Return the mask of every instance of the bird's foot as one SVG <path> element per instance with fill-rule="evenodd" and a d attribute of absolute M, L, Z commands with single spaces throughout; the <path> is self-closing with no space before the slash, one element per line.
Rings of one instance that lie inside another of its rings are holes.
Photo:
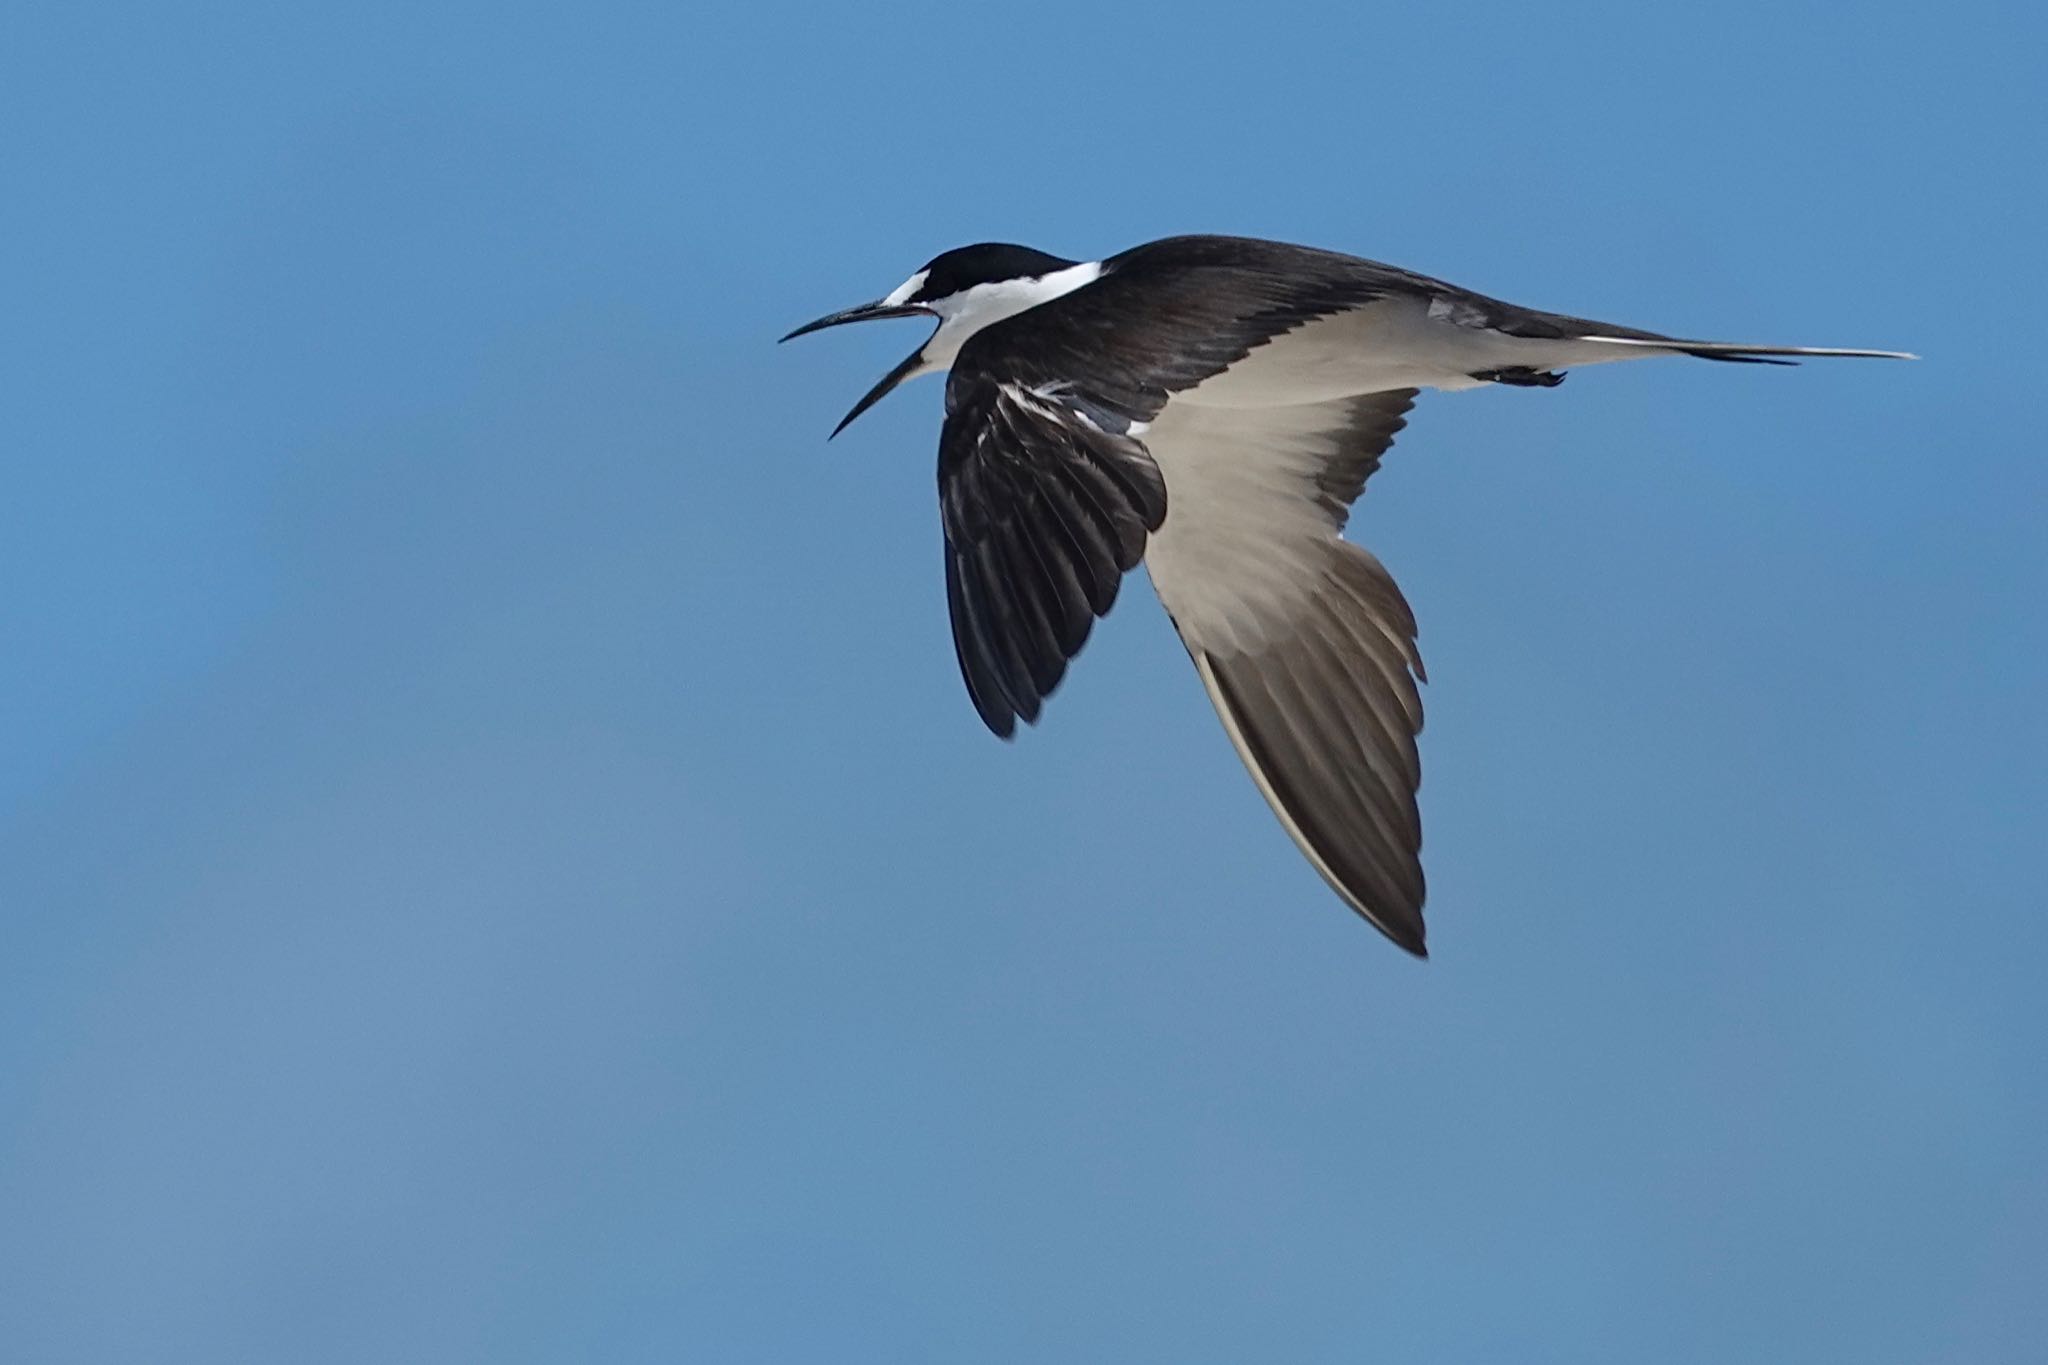
<path fill-rule="evenodd" d="M 1559 372 L 1543 371 L 1524 366 L 1515 366 L 1470 373 L 1470 377 L 1476 380 L 1525 387 L 1553 387 L 1563 382 L 1565 375 Z"/>

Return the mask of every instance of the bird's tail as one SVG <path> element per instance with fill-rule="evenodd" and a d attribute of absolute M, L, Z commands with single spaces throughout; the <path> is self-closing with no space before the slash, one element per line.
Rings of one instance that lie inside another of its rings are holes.
<path fill-rule="evenodd" d="M 1920 358 L 1914 354 L 1900 351 L 1852 348 L 1769 346 L 1648 336 L 1625 336 L 1588 334 L 1576 339 L 1599 344 L 1663 351 L 1723 362 L 1796 365 L 1800 358 L 1830 357 L 1873 358 L 1909 360 Z"/>

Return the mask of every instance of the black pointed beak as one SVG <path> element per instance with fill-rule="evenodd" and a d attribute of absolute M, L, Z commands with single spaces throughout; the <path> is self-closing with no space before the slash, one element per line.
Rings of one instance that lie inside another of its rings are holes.
<path fill-rule="evenodd" d="M 824 316 L 797 328 L 781 338 L 782 342 L 819 330 L 852 322 L 911 316 L 936 316 L 931 308 L 922 304 L 892 305 L 879 300 Z M 919 368 L 924 347 L 920 346 L 893 369 L 861 398 L 833 430 L 830 436 L 835 437 L 853 421 Z"/>
<path fill-rule="evenodd" d="M 853 322 L 928 314 L 932 310 L 920 304 L 890 305 L 882 301 L 874 301 L 822 317 L 798 327 L 778 340 L 782 342 L 827 328 Z"/>

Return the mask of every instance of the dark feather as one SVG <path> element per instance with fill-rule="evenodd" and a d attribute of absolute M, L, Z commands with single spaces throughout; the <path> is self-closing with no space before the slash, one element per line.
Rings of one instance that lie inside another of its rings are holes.
<path fill-rule="evenodd" d="M 948 388 L 948 415 L 940 442 L 939 481 L 956 652 L 977 711 L 995 733 L 1008 736 L 1017 717 L 1031 723 L 1090 633 L 1093 620 L 1113 606 L 1123 573 L 1141 560 L 1147 536 L 1165 516 L 1165 485 L 1143 444 L 1097 421 L 1102 405 L 1080 406 L 956 364 Z"/>
<path fill-rule="evenodd" d="M 1412 627 L 1399 631 L 1403 643 L 1395 646 L 1382 627 L 1413 620 L 1384 571 L 1368 554 L 1347 543 L 1332 541 L 1329 570 L 1320 591 L 1287 631 L 1251 651 L 1199 652 L 1197 658 L 1232 737 L 1276 810 L 1328 881 L 1357 911 L 1409 952 L 1426 956 L 1422 908 L 1427 890 L 1420 860 L 1419 767 L 1414 739 L 1421 717 Z"/>

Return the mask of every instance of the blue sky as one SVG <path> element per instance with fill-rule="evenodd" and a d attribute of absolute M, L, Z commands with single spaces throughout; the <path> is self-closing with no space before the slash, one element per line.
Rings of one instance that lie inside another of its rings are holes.
<path fill-rule="evenodd" d="M 2021 1362 L 2048 1336 L 2048 875 L 2039 320 L 2046 20 L 2031 6 L 1440 7 L 562 7 L 32 6 L 0 52 L 6 490 L 0 544 L 0 1358 L 24 1361 Z M 1415 602 L 1431 673 L 1424 795 L 1434 960 L 1410 962 L 1337 905 L 1263 810 L 1144 585 L 1134 583 L 1036 730 L 1006 748 L 979 729 L 947 645 L 932 479 L 939 385 L 908 387 L 827 448 L 831 422 L 922 334 L 906 322 L 772 345 L 796 321 L 879 294 L 945 246 L 1002 237 L 1081 257 L 1196 229 L 1270 235 L 1374 255 L 1532 305 L 1736 340 L 1908 347 L 1926 361 L 1771 370 L 1670 362 L 1589 371 L 1558 390 L 1426 397 L 1353 522 Z"/>

